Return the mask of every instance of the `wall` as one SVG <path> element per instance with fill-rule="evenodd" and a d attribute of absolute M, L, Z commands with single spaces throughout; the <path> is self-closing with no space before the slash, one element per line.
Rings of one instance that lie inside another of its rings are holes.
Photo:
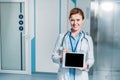
<path fill-rule="evenodd" d="M 77 0 L 77 5 L 76 6 L 80 8 L 84 11 L 85 17 L 84 23 L 82 29 L 83 27 L 83 31 L 84 31 L 89 34 L 90 34 L 90 1 L 92 0 L 87 0 L 81 1 L 83 0 Z"/>
<path fill-rule="evenodd" d="M 55 72 L 56 68 L 55 66 L 52 62 L 51 59 L 51 55 L 55 40 L 56 40 L 57 36 L 59 33 L 59 1 L 57 0 L 47 1 L 49 0 L 36 0 L 36 17 L 37 15 L 36 20 L 36 71 L 39 72 L 52 72 L 54 70 Z"/>
<path fill-rule="evenodd" d="M 67 30 L 68 26 L 67 27 L 68 22 L 68 18 L 67 20 L 68 14 L 68 9 L 70 5 L 73 4 L 70 0 L 71 4 L 69 5 L 68 4 L 69 0 L 54 0 L 50 1 L 46 0 L 36 0 L 36 63 L 35 61 L 36 67 L 36 72 L 57 72 L 58 65 L 54 64 L 51 59 L 52 50 L 53 50 L 58 34 Z"/>

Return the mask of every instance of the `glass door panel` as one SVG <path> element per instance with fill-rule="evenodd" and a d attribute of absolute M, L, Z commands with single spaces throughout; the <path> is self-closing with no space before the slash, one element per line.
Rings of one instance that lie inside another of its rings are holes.
<path fill-rule="evenodd" d="M 15 2 L 11 1 L 13 2 L 8 1 L 7 3 L 7 1 L 3 2 L 5 1 L 0 1 L 0 72 L 5 73 L 22 73 L 29 74 L 31 73 L 30 60 L 30 54 L 28 54 L 28 48 L 25 48 L 29 46 L 28 42 L 28 38 L 25 37 L 28 37 L 24 35 L 27 35 L 28 25 L 27 27 L 28 21 L 26 18 L 28 16 L 27 11 L 26 5 L 28 5 L 26 0 L 24 3 L 23 0 L 21 1 L 23 2 L 17 1 Z"/>
<path fill-rule="evenodd" d="M 23 60 L 25 60 L 24 57 L 23 58 L 25 52 L 22 50 L 25 50 L 20 48 L 23 48 L 24 44 L 24 37 L 21 37 L 21 32 L 23 35 L 24 31 L 20 31 L 19 28 L 21 25 L 24 28 L 23 26 L 25 25 L 22 23 L 23 20 L 24 22 L 24 18 L 22 19 L 19 18 L 20 14 L 22 15 L 23 13 L 24 15 L 24 8 L 21 7 L 25 6 L 24 5 L 23 3 L 0 3 L 1 8 L 0 6 L 1 14 L 0 12 L 1 16 L 0 14 L 1 18 L 0 21 L 1 25 L 0 26 L 1 30 L 0 28 L 1 36 L 1 64 L 2 62 L 1 67 L 1 69 L 6 70 L 23 70 L 25 69 L 24 64 L 25 61 Z M 22 9 L 22 14 L 21 12 L 20 9 L 21 8 L 22 8 L 21 11 Z M 21 20 L 21 24 L 20 21 L 20 19 Z"/>

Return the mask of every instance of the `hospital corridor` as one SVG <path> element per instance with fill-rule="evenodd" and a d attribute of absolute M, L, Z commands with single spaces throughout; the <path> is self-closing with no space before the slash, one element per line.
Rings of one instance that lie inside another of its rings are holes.
<path fill-rule="evenodd" d="M 119 19 L 120 15 L 120 0 L 0 0 L 0 80 L 58 80 L 58 76 L 57 73 L 61 70 L 57 70 L 59 69 L 59 65 L 53 62 L 52 57 L 51 59 L 54 48 L 57 39 L 59 34 L 64 33 L 66 33 L 70 28 L 69 14 L 70 10 L 77 7 L 83 10 L 85 18 L 82 26 L 82 30 L 86 34 L 91 36 L 93 43 L 94 63 L 93 65 L 88 71 L 89 80 L 120 80 L 120 41 L 120 23 Z"/>

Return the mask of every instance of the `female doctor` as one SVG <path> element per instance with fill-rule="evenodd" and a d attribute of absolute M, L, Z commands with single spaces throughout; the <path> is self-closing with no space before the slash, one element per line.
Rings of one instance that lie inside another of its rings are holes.
<path fill-rule="evenodd" d="M 53 62 L 57 63 L 59 64 L 58 75 L 58 80 L 89 80 L 88 73 L 89 69 L 91 68 L 94 63 L 93 47 L 93 43 L 91 37 L 85 34 L 81 29 L 82 25 L 84 21 L 84 15 L 83 11 L 79 8 L 73 8 L 70 12 L 69 16 L 69 20 L 71 25 L 71 29 L 69 31 L 65 33 L 61 33 L 58 38 L 54 49 L 52 54 L 52 58 Z M 62 65 L 62 57 L 63 57 L 62 55 L 67 52 L 80 52 L 82 51 L 86 55 L 85 58 L 85 63 L 83 68 L 63 68 Z"/>

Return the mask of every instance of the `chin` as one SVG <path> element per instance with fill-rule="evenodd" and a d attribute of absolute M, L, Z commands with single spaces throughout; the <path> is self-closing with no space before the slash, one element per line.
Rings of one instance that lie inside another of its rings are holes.
<path fill-rule="evenodd" d="M 77 29 L 72 29 L 73 32 L 74 30 L 74 32 L 79 30 Z"/>

